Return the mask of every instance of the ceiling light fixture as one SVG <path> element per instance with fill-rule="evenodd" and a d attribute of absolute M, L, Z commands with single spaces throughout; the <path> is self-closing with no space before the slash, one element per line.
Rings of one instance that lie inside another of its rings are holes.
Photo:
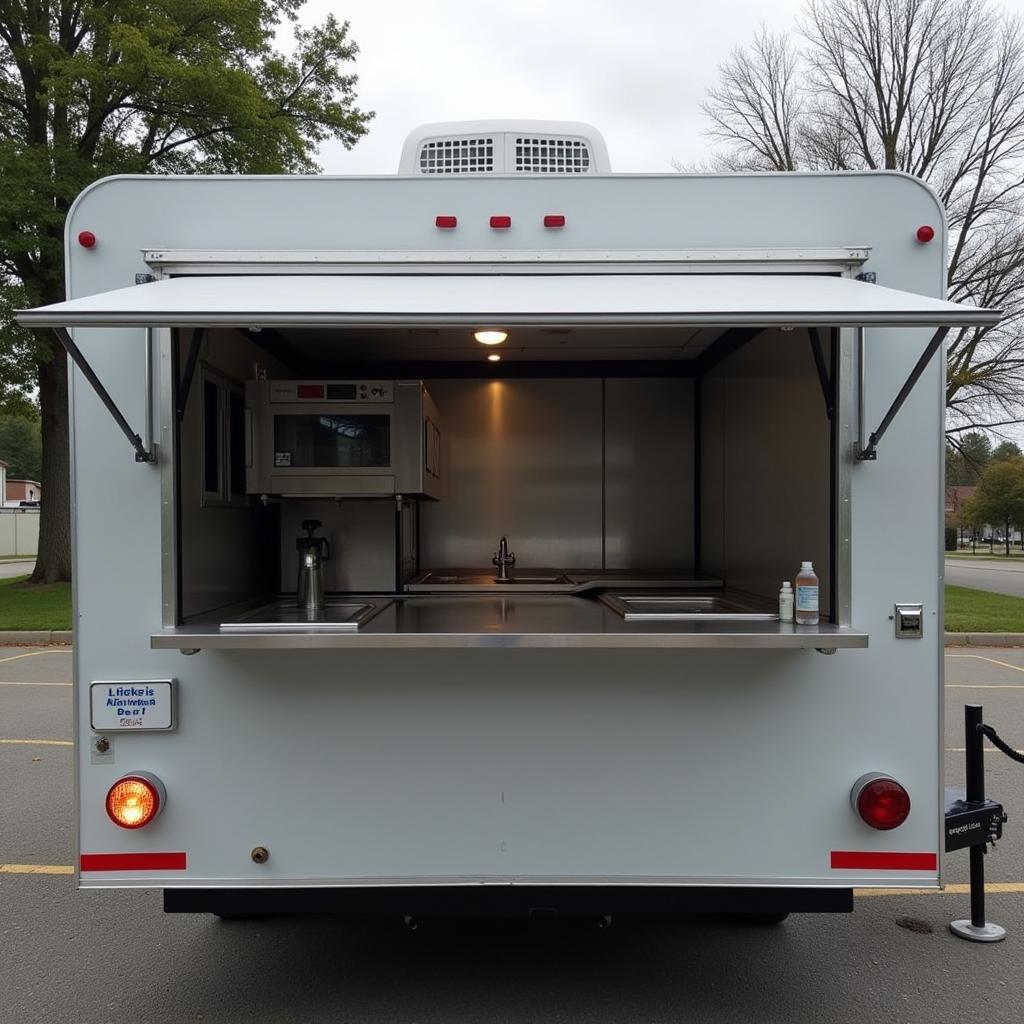
<path fill-rule="evenodd" d="M 506 331 L 495 329 L 482 329 L 474 332 L 474 337 L 477 342 L 486 345 L 497 345 L 502 343 L 507 339 L 508 335 Z"/>
<path fill-rule="evenodd" d="M 487 356 L 488 361 L 493 362 L 497 362 L 501 360 L 501 356 L 496 353 L 492 353 Z"/>

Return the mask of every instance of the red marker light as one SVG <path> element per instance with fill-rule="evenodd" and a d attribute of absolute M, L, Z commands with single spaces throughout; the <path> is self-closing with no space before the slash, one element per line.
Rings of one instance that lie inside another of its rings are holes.
<path fill-rule="evenodd" d="M 887 831 L 902 825 L 909 815 L 911 806 L 910 796 L 903 786 L 889 776 L 877 773 L 873 773 L 862 777 L 855 783 L 851 794 L 852 802 L 858 814 L 865 823 L 875 829 Z"/>
<path fill-rule="evenodd" d="M 565 226 L 566 220 L 565 215 L 558 215 L 550 214 L 544 216 L 543 223 L 546 228 L 560 228 Z"/>
<path fill-rule="evenodd" d="M 79 233 L 77 239 L 80 245 L 85 248 L 91 248 L 96 245 L 97 239 L 93 232 L 87 230 Z"/>
<path fill-rule="evenodd" d="M 454 229 L 457 225 L 457 217 L 450 215 L 438 215 L 435 219 L 435 224 L 438 229 Z"/>
<path fill-rule="evenodd" d="M 507 229 L 511 227 L 512 221 L 510 215 L 491 215 L 489 222 L 491 229 Z"/>
<path fill-rule="evenodd" d="M 934 228 L 928 225 L 923 225 L 918 228 L 916 232 L 916 238 L 919 243 L 928 243 L 934 238 L 935 234 Z"/>

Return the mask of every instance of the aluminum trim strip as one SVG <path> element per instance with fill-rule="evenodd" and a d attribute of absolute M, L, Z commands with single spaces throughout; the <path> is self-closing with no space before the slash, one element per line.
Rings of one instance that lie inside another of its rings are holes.
<path fill-rule="evenodd" d="M 164 876 L 83 879 L 83 887 L 102 888 L 228 888 L 251 889 L 412 887 L 418 888 L 439 887 L 529 886 L 533 887 L 570 885 L 584 887 L 620 886 L 637 887 L 731 887 L 798 888 L 802 887 L 840 889 L 867 887 L 876 888 L 938 888 L 937 879 L 919 874 L 892 876 L 862 874 L 854 877 L 818 876 L 811 877 L 759 876 L 552 876 L 377 876 L 326 878 L 319 877 L 270 880 Z"/>

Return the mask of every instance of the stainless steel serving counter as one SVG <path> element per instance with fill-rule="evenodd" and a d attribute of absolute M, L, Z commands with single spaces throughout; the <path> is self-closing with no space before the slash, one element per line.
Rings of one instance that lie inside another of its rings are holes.
<path fill-rule="evenodd" d="M 288 631 L 221 631 L 219 618 L 195 622 L 151 635 L 151 647 L 159 649 L 198 650 L 204 649 L 429 648 L 684 648 L 840 649 L 868 647 L 868 634 L 852 629 L 826 624 L 806 628 L 769 619 L 748 620 L 627 621 L 619 612 L 595 599 L 563 594 L 494 594 L 380 596 L 346 595 L 347 601 L 386 604 L 356 632 L 290 627 Z"/>

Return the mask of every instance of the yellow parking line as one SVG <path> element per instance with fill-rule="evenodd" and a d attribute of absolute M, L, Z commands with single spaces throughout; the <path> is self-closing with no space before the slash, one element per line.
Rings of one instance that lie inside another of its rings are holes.
<path fill-rule="evenodd" d="M 74 867 L 67 865 L 23 864 L 6 864 L 0 863 L 0 873 L 11 874 L 37 874 L 60 875 L 69 875 L 74 873 Z"/>
<path fill-rule="evenodd" d="M 34 686 L 57 687 L 71 687 L 73 683 L 55 682 L 23 681 L 10 681 L 0 680 L 0 686 Z"/>
<path fill-rule="evenodd" d="M 864 888 L 854 889 L 855 896 L 864 897 L 910 895 L 965 895 L 970 893 L 970 886 L 965 883 L 946 884 L 943 890 L 915 888 Z M 1024 893 L 1024 882 L 1004 882 L 1000 883 L 987 883 L 984 888 L 987 894 L 1013 893 Z"/>
<path fill-rule="evenodd" d="M 1015 665 L 993 658 L 972 654 L 945 654 L 949 658 L 971 658 L 984 661 L 1020 672 L 1024 672 L 1024 667 Z"/>
<path fill-rule="evenodd" d="M 74 746 L 73 741 L 67 740 L 43 739 L 13 738 L 0 738 L 0 744 L 9 745 L 45 745 L 68 746 Z"/>

